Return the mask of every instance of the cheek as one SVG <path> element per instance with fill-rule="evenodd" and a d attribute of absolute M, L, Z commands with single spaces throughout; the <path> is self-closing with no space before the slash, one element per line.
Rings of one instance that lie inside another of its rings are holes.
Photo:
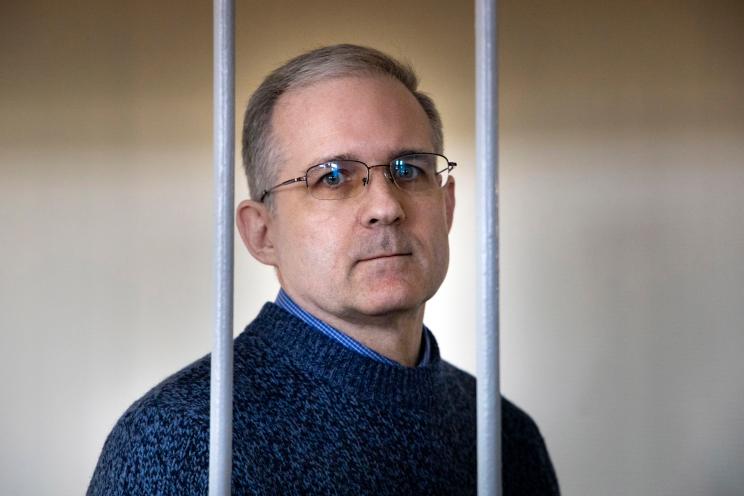
<path fill-rule="evenodd" d="M 448 233 L 445 225 L 444 227 L 439 227 L 435 237 L 433 240 L 433 262 L 437 268 L 446 271 L 449 259 L 449 254 Z"/>
<path fill-rule="evenodd" d="M 435 206 L 431 206 L 429 210 L 423 210 L 429 215 L 423 215 L 416 219 L 414 223 L 418 227 L 416 237 L 430 255 L 433 263 L 447 262 L 449 250 L 448 241 L 448 233 L 449 231 L 446 212 L 439 204 L 439 209 Z"/>
<path fill-rule="evenodd" d="M 287 247 L 284 251 L 284 262 L 287 267 L 292 267 L 301 274 L 319 283 L 334 276 L 343 265 L 343 261 L 348 251 L 343 242 L 344 238 L 334 230 L 333 225 L 327 218 L 324 222 L 313 222 L 299 223 L 290 228 L 290 232 L 283 240 Z"/>

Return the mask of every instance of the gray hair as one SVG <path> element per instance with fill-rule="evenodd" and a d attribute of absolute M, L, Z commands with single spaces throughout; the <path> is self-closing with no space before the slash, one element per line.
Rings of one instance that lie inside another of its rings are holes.
<path fill-rule="evenodd" d="M 279 160 L 279 151 L 272 139 L 272 114 L 278 99 L 288 91 L 309 86 L 320 81 L 351 76 L 370 76 L 385 75 L 400 81 L 416 98 L 428 117 L 432 131 L 432 141 L 436 153 L 443 153 L 443 136 L 441 118 L 432 99 L 424 93 L 417 91 L 418 78 L 410 65 L 404 64 L 381 52 L 372 48 L 348 44 L 340 44 L 316 49 L 297 56 L 269 74 L 250 98 L 245 113 L 242 134 L 242 158 L 251 198 L 255 200 L 260 199 L 263 193 L 277 182 L 275 165 Z"/>

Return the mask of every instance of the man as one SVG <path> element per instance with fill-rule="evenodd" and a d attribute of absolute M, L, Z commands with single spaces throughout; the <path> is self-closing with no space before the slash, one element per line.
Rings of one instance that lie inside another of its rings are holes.
<path fill-rule="evenodd" d="M 318 49 L 295 58 L 269 75 L 249 101 L 243 131 L 243 158 L 252 198 L 237 206 L 237 226 L 247 248 L 257 260 L 274 267 L 282 288 L 274 304 L 269 304 L 235 341 L 233 475 L 234 494 L 475 494 L 476 479 L 475 378 L 442 360 L 433 334 L 423 324 L 424 307 L 444 280 L 448 264 L 448 236 L 455 204 L 453 164 L 442 155 L 442 123 L 432 100 L 419 92 L 413 71 L 378 51 L 350 44 Z M 205 357 L 166 380 L 130 407 L 109 436 L 90 485 L 89 494 L 205 494 L 207 483 L 209 407 L 209 357 Z M 558 494 L 554 471 L 538 429 L 527 415 L 504 399 L 503 408 L 504 494 Z"/>

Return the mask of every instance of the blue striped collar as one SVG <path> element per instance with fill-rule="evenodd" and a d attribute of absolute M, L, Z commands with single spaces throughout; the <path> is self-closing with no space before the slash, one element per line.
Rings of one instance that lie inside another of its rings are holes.
<path fill-rule="evenodd" d="M 275 301 L 275 304 L 301 320 L 314 329 L 320 332 L 344 346 L 364 356 L 385 364 L 402 367 L 402 365 L 380 354 L 310 314 L 295 303 L 283 289 L 280 289 Z M 428 365 L 430 361 L 431 347 L 429 334 L 429 330 L 423 325 L 422 334 L 422 351 L 417 367 L 422 367 Z"/>

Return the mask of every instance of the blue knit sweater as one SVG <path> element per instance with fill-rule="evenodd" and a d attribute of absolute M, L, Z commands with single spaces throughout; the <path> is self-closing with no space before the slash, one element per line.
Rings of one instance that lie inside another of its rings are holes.
<path fill-rule="evenodd" d="M 360 355 L 316 331 L 270 302 L 234 342 L 233 494 L 287 495 L 298 494 L 451 495 L 476 493 L 475 378 L 442 360 L 434 341 L 430 364 L 426 367 L 408 368 L 386 365 Z M 88 495 L 207 495 L 208 471 L 210 363 L 208 355 L 170 377 L 133 404 L 122 416 L 107 439 L 88 490 Z M 504 495 L 558 495 L 557 481 L 540 433 L 531 418 L 504 399 L 503 412 Z"/>

